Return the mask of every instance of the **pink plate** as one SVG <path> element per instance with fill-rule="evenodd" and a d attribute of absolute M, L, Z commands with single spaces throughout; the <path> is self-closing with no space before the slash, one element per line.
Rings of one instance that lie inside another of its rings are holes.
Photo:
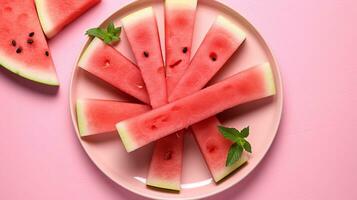
<path fill-rule="evenodd" d="M 268 150 L 277 132 L 282 111 L 282 84 L 279 70 L 270 50 L 263 39 L 251 24 L 235 11 L 219 2 L 210 0 L 199 0 L 192 52 L 196 51 L 205 34 L 215 18 L 219 14 L 225 16 L 233 21 L 247 33 L 247 41 L 230 60 L 223 69 L 210 83 L 213 83 L 253 65 L 270 62 L 274 72 L 276 80 L 277 95 L 272 98 L 261 100 L 231 109 L 222 113 L 218 116 L 224 125 L 240 128 L 249 125 L 252 133 L 249 137 L 253 150 L 248 163 L 226 179 L 218 184 L 214 183 L 196 144 L 191 134 L 187 134 L 185 141 L 184 163 L 181 189 L 180 193 L 170 193 L 163 191 L 155 190 L 146 187 L 145 180 L 151 155 L 152 145 L 148 145 L 129 154 L 125 150 L 118 136 L 114 133 L 105 134 L 101 136 L 84 139 L 78 138 L 88 155 L 97 167 L 112 180 L 123 187 L 137 194 L 155 199 L 194 199 L 203 198 L 221 192 L 242 180 L 258 165 Z M 70 94 L 70 106 L 73 124 L 79 137 L 74 106 L 77 99 L 82 98 L 114 99 L 132 101 L 133 99 L 115 89 L 75 66 L 73 73 Z M 130 13 L 147 6 L 153 6 L 158 20 L 161 39 L 161 44 L 164 44 L 164 33 L 163 2 L 154 0 L 141 0 L 128 4 L 109 17 L 102 25 L 110 21 L 116 21 L 118 26 L 121 18 Z M 115 47 L 133 61 L 133 56 L 129 48 L 127 40 L 123 31 L 121 42 Z M 83 49 L 87 46 L 88 42 Z"/>

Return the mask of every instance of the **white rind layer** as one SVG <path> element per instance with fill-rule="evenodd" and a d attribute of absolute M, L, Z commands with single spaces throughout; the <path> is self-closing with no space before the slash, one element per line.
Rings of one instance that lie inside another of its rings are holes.
<path fill-rule="evenodd" d="M 152 7 L 146 7 L 146 8 L 139 10 L 131 14 L 126 16 L 127 17 L 122 18 L 121 22 L 122 22 L 125 28 L 125 26 L 136 25 L 138 23 L 142 23 L 142 20 L 149 18 L 154 16 L 154 13 Z"/>
<path fill-rule="evenodd" d="M 197 6 L 197 0 L 165 0 L 165 7 L 171 9 L 190 9 L 195 10 Z"/>
<path fill-rule="evenodd" d="M 221 27 L 232 33 L 231 36 L 239 43 L 240 43 L 245 40 L 246 36 L 246 35 L 242 29 L 241 29 L 236 25 L 232 22 L 226 18 L 222 16 L 218 16 L 216 19 L 215 24 L 216 25 Z"/>
<path fill-rule="evenodd" d="M 84 109 L 85 105 L 85 101 L 83 100 L 77 100 L 76 106 L 77 120 L 78 127 L 81 138 L 82 137 L 86 136 L 87 131 L 87 121 L 85 117 L 85 113 Z"/>
<path fill-rule="evenodd" d="M 0 51 L 0 65 L 4 67 L 10 71 L 23 77 L 36 82 L 45 84 L 47 85 L 58 86 L 59 84 L 55 71 L 51 72 L 44 72 L 39 70 L 31 69 L 23 67 L 25 65 L 15 60 L 10 58 Z"/>
<path fill-rule="evenodd" d="M 134 141 L 131 137 L 131 135 L 129 131 L 128 131 L 125 123 L 120 122 L 116 124 L 116 127 L 123 144 L 127 152 L 130 152 L 138 148 Z"/>
<path fill-rule="evenodd" d="M 276 93 L 275 81 L 273 72 L 269 63 L 264 63 L 261 68 L 261 70 L 263 70 L 264 75 L 265 79 L 265 83 L 267 94 L 268 95 L 275 95 Z"/>
<path fill-rule="evenodd" d="M 46 4 L 47 0 L 35 0 L 35 4 L 42 28 L 47 38 L 51 38 L 52 37 L 56 34 L 54 31 L 54 25 L 47 14 L 47 8 Z"/>
<path fill-rule="evenodd" d="M 86 69 L 87 64 L 89 59 L 95 54 L 96 50 L 98 47 L 99 46 L 104 45 L 102 41 L 100 39 L 96 38 L 94 38 L 90 43 L 83 53 L 78 63 L 78 66 L 83 69 Z"/>

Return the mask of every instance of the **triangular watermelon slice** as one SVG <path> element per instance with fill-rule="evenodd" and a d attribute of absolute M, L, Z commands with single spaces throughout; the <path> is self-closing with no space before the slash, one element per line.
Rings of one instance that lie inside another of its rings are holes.
<path fill-rule="evenodd" d="M 275 95 L 275 85 L 273 73 L 269 63 L 267 63 L 246 70 L 222 81 L 197 92 L 193 94 L 140 115 L 120 122 L 116 124 L 117 129 L 127 151 L 129 152 L 134 150 L 177 131 L 215 115 L 225 110 L 244 103 L 270 96 Z"/>
<path fill-rule="evenodd" d="M 116 122 L 141 114 L 150 110 L 150 106 L 139 104 L 109 100 L 83 99 L 77 100 L 76 108 L 78 125 L 78 126 L 81 137 L 86 136 L 98 134 L 111 132 L 115 130 L 115 126 Z"/>
<path fill-rule="evenodd" d="M 54 36 L 67 25 L 78 17 L 90 8 L 100 2 L 102 0 L 35 0 L 36 5 L 38 14 L 41 22 L 42 27 L 48 39 Z"/>
<path fill-rule="evenodd" d="M 95 37 L 88 46 L 82 55 L 78 63 L 78 66 L 122 91 L 140 100 L 145 103 L 149 103 L 149 97 L 146 90 L 140 71 L 135 64 L 134 64 L 114 48 L 106 44 L 101 40 Z"/>
<path fill-rule="evenodd" d="M 226 167 L 226 157 L 232 144 L 232 142 L 222 136 L 217 127 L 221 124 L 216 117 L 211 117 L 202 121 L 191 126 L 194 136 L 202 154 L 215 182 L 217 182 L 221 180 L 239 167 L 243 164 L 248 161 L 248 155 L 245 153 L 243 153 L 241 158 L 232 165 Z"/>
<path fill-rule="evenodd" d="M 180 0 L 165 0 L 165 30 L 166 64 L 166 75 L 167 91 L 169 95 L 183 74 L 190 62 L 191 45 L 195 19 L 197 0 L 188 0 L 184 1 Z M 180 190 L 180 189 L 183 155 L 183 148 L 184 142 L 183 131 L 179 131 L 178 133 L 172 134 L 157 141 L 155 145 L 146 183 L 151 186 L 174 190 Z"/>
<path fill-rule="evenodd" d="M 59 84 L 47 43 L 42 31 L 33 0 L 0 0 L 0 65 L 17 74 L 28 79 L 44 84 L 57 86 Z"/>
<path fill-rule="evenodd" d="M 152 7 L 148 7 L 130 14 L 121 20 L 127 37 L 136 60 L 138 67 L 139 67 L 150 98 L 150 103 L 153 108 L 161 106 L 167 103 L 167 98 L 165 74 L 165 70 L 162 55 L 157 23 Z"/>

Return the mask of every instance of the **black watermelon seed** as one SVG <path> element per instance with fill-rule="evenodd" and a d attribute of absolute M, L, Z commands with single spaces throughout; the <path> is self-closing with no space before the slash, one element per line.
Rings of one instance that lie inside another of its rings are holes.
<path fill-rule="evenodd" d="M 146 51 L 143 52 L 143 53 L 145 57 L 149 57 L 149 53 Z"/>
<path fill-rule="evenodd" d="M 49 56 L 49 52 L 47 51 L 45 51 L 45 55 L 48 56 Z"/>
<path fill-rule="evenodd" d="M 35 33 L 34 32 L 30 32 L 29 35 L 29 37 L 33 37 Z"/>
<path fill-rule="evenodd" d="M 16 41 L 14 40 L 11 41 L 12 46 L 16 47 L 14 46 L 16 46 Z"/>
<path fill-rule="evenodd" d="M 182 53 L 187 53 L 188 49 L 187 47 L 184 47 L 182 51 L 184 52 Z"/>
<path fill-rule="evenodd" d="M 20 47 L 16 49 L 16 53 L 18 53 L 18 54 L 22 52 L 22 47 Z"/>
<path fill-rule="evenodd" d="M 33 39 L 28 39 L 27 42 L 28 44 L 32 44 L 34 42 Z"/>
<path fill-rule="evenodd" d="M 217 59 L 217 54 L 213 52 L 211 53 L 209 54 L 211 55 L 209 55 L 212 61 L 216 61 Z"/>

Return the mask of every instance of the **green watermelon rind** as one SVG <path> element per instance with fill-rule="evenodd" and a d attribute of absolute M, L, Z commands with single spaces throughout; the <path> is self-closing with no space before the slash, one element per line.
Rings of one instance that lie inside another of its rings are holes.
<path fill-rule="evenodd" d="M 126 126 L 125 123 L 120 123 L 120 122 L 116 124 L 117 133 L 118 132 L 124 146 L 127 152 L 130 152 L 138 148 L 135 142 L 130 135 L 130 132 L 128 131 Z"/>
<path fill-rule="evenodd" d="M 53 37 L 56 33 L 54 29 L 53 29 L 54 27 L 50 20 L 49 16 L 46 15 L 46 12 L 44 12 L 46 9 L 46 4 L 45 6 L 46 0 L 35 0 L 35 4 L 38 12 L 38 16 L 43 30 L 47 38 L 49 38 Z"/>
<path fill-rule="evenodd" d="M 223 170 L 215 171 L 216 172 L 211 171 L 212 176 L 215 182 L 219 182 L 220 181 L 227 176 L 233 172 L 244 164 L 248 161 L 248 155 L 245 153 L 243 153 L 240 159 L 234 163 L 230 166 L 227 167 L 227 166 L 222 169 Z"/>
<path fill-rule="evenodd" d="M 84 106 L 85 108 L 85 102 L 81 100 L 77 100 L 76 106 L 77 120 L 78 127 L 79 133 L 80 136 L 82 137 L 86 136 L 87 128 L 87 121 L 85 115 Z"/>
<path fill-rule="evenodd" d="M 169 181 L 162 180 L 156 179 L 157 180 L 153 179 L 147 179 L 146 184 L 147 185 L 154 187 L 166 189 L 170 190 L 179 191 L 180 189 L 180 183 Z"/>
<path fill-rule="evenodd" d="M 48 85 L 55 86 L 59 86 L 59 83 L 57 77 L 55 73 L 51 73 L 42 72 L 39 70 L 32 70 L 25 67 L 23 66 L 25 65 L 15 61 L 16 60 L 9 59 L 4 55 L 0 53 L 0 65 L 12 72 L 20 76 L 33 81 L 36 82 Z"/>
<path fill-rule="evenodd" d="M 267 62 L 268 63 L 264 63 L 261 69 L 264 71 L 265 83 L 267 94 L 271 94 L 272 95 L 276 94 L 276 88 L 275 83 L 274 72 L 273 72 L 271 67 L 269 63 Z"/>
<path fill-rule="evenodd" d="M 96 38 L 94 38 L 90 43 L 86 49 L 84 51 L 82 55 L 79 60 L 78 65 L 81 68 L 85 70 L 86 70 L 86 68 L 88 61 L 95 52 L 96 49 L 98 45 L 102 45 L 102 43 L 100 39 Z"/>

